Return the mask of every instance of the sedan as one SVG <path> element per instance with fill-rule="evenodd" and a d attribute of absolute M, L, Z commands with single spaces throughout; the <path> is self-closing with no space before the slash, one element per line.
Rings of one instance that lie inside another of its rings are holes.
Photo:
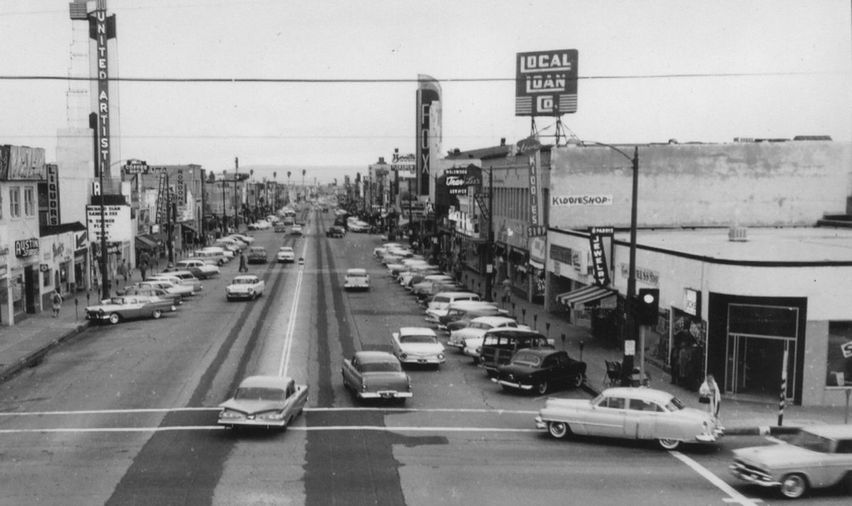
<path fill-rule="evenodd" d="M 290 231 L 290 235 L 299 236 L 303 234 L 302 226 L 296 224 L 291 227 Z"/>
<path fill-rule="evenodd" d="M 295 263 L 295 254 L 293 248 L 289 246 L 281 246 L 276 255 L 277 262 L 282 263 Z"/>
<path fill-rule="evenodd" d="M 165 311 L 176 311 L 171 301 L 156 297 L 138 296 L 120 296 L 104 300 L 98 305 L 85 307 L 86 318 L 95 322 L 108 322 L 112 324 L 116 324 L 123 320 L 142 318 L 150 318 L 159 319 Z"/>
<path fill-rule="evenodd" d="M 493 328 L 517 328 L 518 325 L 515 319 L 505 316 L 481 316 L 472 319 L 467 327 L 460 328 L 456 330 L 451 330 L 447 344 L 449 346 L 457 348 L 460 350 L 465 348 L 466 340 L 478 340 L 477 346 L 481 346 L 482 338 L 487 331 Z"/>
<path fill-rule="evenodd" d="M 432 329 L 423 327 L 403 327 L 397 332 L 392 333 L 393 354 L 404 364 L 429 364 L 437 367 L 446 361 L 443 345 L 439 342 L 436 334 Z"/>
<path fill-rule="evenodd" d="M 351 359 L 344 359 L 342 370 L 343 381 L 344 387 L 352 392 L 360 399 L 398 399 L 403 402 L 413 396 L 409 376 L 404 372 L 398 359 L 390 353 L 378 351 L 361 351 L 355 353 Z"/>
<path fill-rule="evenodd" d="M 185 270 L 191 272 L 196 277 L 200 279 L 207 279 L 215 276 L 220 273 L 219 267 L 211 264 L 202 259 L 190 258 L 192 259 L 179 260 L 175 265 L 176 270 Z"/>
<path fill-rule="evenodd" d="M 811 488 L 830 487 L 844 480 L 848 491 L 852 491 L 852 425 L 814 425 L 803 427 L 790 441 L 772 445 L 744 448 L 734 450 L 734 463 L 729 467 L 734 476 L 746 482 L 764 487 L 778 488 L 785 498 L 800 498 Z"/>
<path fill-rule="evenodd" d="M 246 299 L 251 300 L 262 296 L 266 283 L 255 275 L 241 275 L 234 278 L 230 285 L 226 286 L 226 297 L 228 301 L 239 299 Z"/>
<path fill-rule="evenodd" d="M 553 438 L 562 439 L 572 434 L 632 439 L 654 440 L 665 450 L 676 450 L 683 443 L 713 443 L 721 437 L 723 429 L 712 415 L 704 411 L 687 407 L 676 397 L 664 391 L 648 388 L 615 387 L 607 389 L 592 400 L 572 399 L 549 399 L 534 421 L 539 430 L 547 431 Z"/>
<path fill-rule="evenodd" d="M 247 258 L 248 264 L 257 263 L 264 263 L 264 264 L 268 262 L 268 257 L 267 252 L 265 248 L 260 246 L 253 246 L 249 248 Z"/>
<path fill-rule="evenodd" d="M 174 307 L 183 304 L 182 297 L 178 294 L 169 292 L 165 288 L 152 286 L 152 283 L 142 282 L 127 286 L 124 290 L 117 290 L 117 295 L 141 296 L 152 297 L 158 297 L 162 299 L 170 301 Z"/>
<path fill-rule="evenodd" d="M 277 376 L 251 376 L 242 380 L 233 397 L 219 405 L 221 409 L 217 424 L 232 428 L 246 427 L 275 428 L 283 431 L 302 411 L 306 403 L 308 395 L 308 389 L 307 385 L 296 384 L 292 378 Z"/>
<path fill-rule="evenodd" d="M 533 391 L 539 395 L 543 395 L 560 386 L 579 388 L 585 380 L 586 363 L 571 358 L 565 351 L 541 348 L 537 349 L 524 349 L 516 352 L 508 364 L 498 366 L 498 372 L 493 381 L 499 384 L 505 390 Z"/>

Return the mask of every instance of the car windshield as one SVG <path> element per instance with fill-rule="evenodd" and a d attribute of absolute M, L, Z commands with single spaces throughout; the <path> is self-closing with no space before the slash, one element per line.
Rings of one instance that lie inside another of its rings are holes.
<path fill-rule="evenodd" d="M 789 443 L 795 446 L 816 452 L 827 453 L 831 451 L 832 440 L 803 430 L 797 433 Z"/>
<path fill-rule="evenodd" d="M 400 343 L 433 343 L 437 342 L 436 336 L 424 335 L 408 335 L 400 337 Z"/>
<path fill-rule="evenodd" d="M 239 285 L 250 285 L 256 283 L 256 280 L 251 278 L 236 278 L 233 282 L 232 284 Z"/>
<path fill-rule="evenodd" d="M 273 388 L 251 387 L 246 388 L 238 388 L 235 394 L 234 398 L 240 400 L 257 400 L 274 401 L 285 400 L 285 391 L 281 389 Z"/>
<path fill-rule="evenodd" d="M 401 367 L 399 363 L 395 362 L 388 361 L 386 362 L 370 362 L 361 364 L 361 372 L 397 372 L 401 371 Z"/>
<path fill-rule="evenodd" d="M 487 329 L 493 328 L 489 324 L 482 322 L 472 322 L 469 326 L 469 328 L 476 329 L 489 330 Z"/>
<path fill-rule="evenodd" d="M 537 355 L 532 353 L 522 352 L 518 352 L 512 360 L 512 363 L 520 365 L 533 366 L 539 366 L 541 363 L 541 358 Z"/>

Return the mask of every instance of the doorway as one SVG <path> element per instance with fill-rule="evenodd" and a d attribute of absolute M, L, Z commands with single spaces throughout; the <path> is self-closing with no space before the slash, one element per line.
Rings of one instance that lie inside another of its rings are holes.
<path fill-rule="evenodd" d="M 793 398 L 796 369 L 797 349 L 795 339 L 758 337 L 739 334 L 728 334 L 727 360 L 725 384 L 727 393 L 736 394 L 768 400 L 778 398 L 781 386 L 785 350 L 787 353 L 787 369 L 786 398 Z"/>
<path fill-rule="evenodd" d="M 25 309 L 26 313 L 33 314 L 37 312 L 36 302 L 38 295 L 38 291 L 39 287 L 37 271 L 31 266 L 26 266 L 24 269 L 24 280 L 25 302 Z"/>

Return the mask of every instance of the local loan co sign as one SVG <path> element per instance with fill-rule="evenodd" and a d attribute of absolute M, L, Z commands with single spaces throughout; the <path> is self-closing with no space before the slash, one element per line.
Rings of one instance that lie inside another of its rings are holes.
<path fill-rule="evenodd" d="M 19 258 L 25 258 L 38 255 L 39 251 L 39 238 L 30 238 L 28 239 L 18 240 L 14 242 L 15 256 Z"/>

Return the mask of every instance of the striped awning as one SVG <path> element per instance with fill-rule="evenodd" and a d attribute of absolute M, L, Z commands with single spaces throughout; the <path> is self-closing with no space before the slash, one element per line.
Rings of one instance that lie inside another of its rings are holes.
<path fill-rule="evenodd" d="M 586 304 L 616 294 L 614 290 L 596 285 L 589 286 L 561 294 L 556 297 L 557 301 L 561 304 L 573 307 L 579 304 Z"/>

